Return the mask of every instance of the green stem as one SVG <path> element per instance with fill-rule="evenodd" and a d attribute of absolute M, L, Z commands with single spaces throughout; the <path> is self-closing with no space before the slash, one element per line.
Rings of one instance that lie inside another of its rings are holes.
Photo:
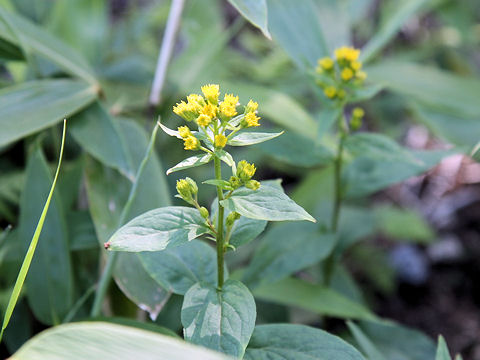
<path fill-rule="evenodd" d="M 218 277 L 218 289 L 222 290 L 224 279 L 224 237 L 223 231 L 224 213 L 224 209 L 220 202 L 223 198 L 223 191 L 221 187 L 217 186 L 218 208 L 218 221 L 216 237 L 217 249 L 217 255 Z M 221 180 L 221 160 L 216 156 L 214 157 L 215 177 L 216 179 Z"/>

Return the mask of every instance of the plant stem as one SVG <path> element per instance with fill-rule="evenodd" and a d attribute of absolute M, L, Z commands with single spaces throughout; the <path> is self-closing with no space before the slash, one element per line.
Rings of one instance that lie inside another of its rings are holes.
<path fill-rule="evenodd" d="M 224 213 L 224 209 L 220 202 L 223 198 L 223 191 L 220 186 L 217 186 L 218 208 L 218 220 L 216 237 L 217 249 L 217 255 L 218 277 L 218 289 L 222 290 L 224 279 L 224 237 L 223 231 Z M 215 177 L 216 179 L 221 180 L 221 160 L 216 156 L 214 157 Z"/>

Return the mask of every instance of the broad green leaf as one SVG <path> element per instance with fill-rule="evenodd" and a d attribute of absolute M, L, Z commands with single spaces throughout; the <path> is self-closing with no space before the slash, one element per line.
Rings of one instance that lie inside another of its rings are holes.
<path fill-rule="evenodd" d="M 370 80 L 383 85 L 391 90 L 407 96 L 416 102 L 426 105 L 438 112 L 444 112 L 453 117 L 452 121 L 455 123 L 454 117 L 476 119 L 480 111 L 480 106 L 477 95 L 480 91 L 480 80 L 471 77 L 467 78 L 434 68 L 434 67 L 392 60 L 370 66 L 366 69 Z"/>
<path fill-rule="evenodd" d="M 54 327 L 33 338 L 21 347 L 10 359 L 15 360 L 40 359 L 61 360 L 65 359 L 76 360 L 83 360 L 87 358 L 109 360 L 129 359 L 174 360 L 224 360 L 228 359 L 225 355 L 216 353 L 187 343 L 173 337 L 131 327 L 103 322 L 78 322 Z"/>
<path fill-rule="evenodd" d="M 181 245 L 209 232 L 204 220 L 197 209 L 187 207 L 175 206 L 165 207 L 151 210 L 133 219 L 123 226 L 113 234 L 105 245 L 109 250 L 118 251 L 140 252 L 145 251 L 160 251 L 170 247 Z"/>
<path fill-rule="evenodd" d="M 2 130 L 0 134 L 0 146 L 3 146 L 51 126 L 70 116 L 92 102 L 96 97 L 96 92 L 94 88 L 83 81 L 63 79 L 61 80 L 38 80 L 0 89 L 0 126 Z"/>
<path fill-rule="evenodd" d="M 318 17 L 316 5 L 313 0 L 303 0 L 299 2 L 279 0 L 267 0 L 268 8 L 268 22 L 270 31 L 274 40 L 281 45 L 296 64 L 301 68 L 315 67 L 318 59 L 329 54 L 327 46 Z"/>
<path fill-rule="evenodd" d="M 212 185 L 218 187 L 220 187 L 225 190 L 233 190 L 233 189 L 229 181 L 217 179 L 212 179 L 201 182 L 204 184 Z"/>
<path fill-rule="evenodd" d="M 51 190 L 52 181 L 48 165 L 39 147 L 31 156 L 27 165 L 25 182 L 21 200 L 20 222 L 19 231 L 20 240 L 24 245 L 24 249 L 30 248 L 29 261 L 31 261 L 29 275 L 26 279 L 26 284 L 28 288 L 27 296 L 29 304 L 37 319 L 46 324 L 54 324 L 59 322 L 69 310 L 73 300 L 73 278 L 68 239 L 65 214 L 59 196 Z M 52 200 L 48 213 L 45 218 L 46 209 L 43 202 L 48 195 Z M 33 248 L 28 247 L 33 235 L 34 243 Z M 36 229 L 38 217 L 41 217 L 40 227 Z M 32 258 L 36 244 L 36 256 Z"/>
<path fill-rule="evenodd" d="M 364 360 L 364 357 L 352 346 L 340 338 L 330 334 L 322 330 L 302 325 L 284 324 L 271 324 L 256 326 L 244 358 L 246 360 L 284 360 L 288 359 L 303 360 Z"/>
<path fill-rule="evenodd" d="M 255 219 L 270 221 L 305 220 L 315 222 L 316 220 L 286 195 L 282 190 L 275 186 L 268 184 L 263 184 L 257 191 L 245 188 L 241 188 L 237 190 L 227 199 L 220 201 L 221 205 L 230 210 L 235 211 L 244 216 Z"/>
<path fill-rule="evenodd" d="M 235 222 L 232 230 L 230 239 L 229 244 L 237 248 L 250 242 L 256 239 L 264 230 L 267 224 L 266 221 L 251 219 L 246 217 L 242 217 Z M 228 214 L 228 210 L 225 212 Z"/>
<path fill-rule="evenodd" d="M 260 29 L 267 38 L 271 40 L 271 36 L 268 30 L 268 26 L 267 5 L 266 0 L 229 0 L 230 4 L 232 4 L 247 20 Z"/>
<path fill-rule="evenodd" d="M 366 62 L 375 56 L 395 35 L 401 28 L 407 20 L 420 10 L 423 6 L 429 2 L 429 0 L 407 0 L 395 3 L 395 8 L 390 11 L 389 16 L 385 19 L 380 27 L 362 50 L 360 59 Z"/>
<path fill-rule="evenodd" d="M 70 236 L 70 247 L 71 251 L 76 251 L 94 249 L 98 249 L 99 245 L 96 237 L 94 225 L 91 218 L 90 214 L 85 210 L 80 211 L 73 211 L 68 214 L 68 225 Z"/>
<path fill-rule="evenodd" d="M 182 161 L 173 167 L 167 170 L 167 175 L 171 174 L 171 173 L 189 168 L 200 166 L 206 164 L 211 161 L 212 157 L 210 154 L 200 154 L 188 158 Z"/>
<path fill-rule="evenodd" d="M 21 267 L 16 280 L 5 311 L 0 334 L 0 342 L 10 320 L 32 262 L 33 257 L 47 217 L 48 212 L 55 188 L 62 161 L 65 142 L 66 125 L 65 121 L 63 130 L 61 148 L 56 172 L 45 203 L 42 210 L 29 245 Z M 39 148 L 32 157 L 29 163 L 30 168 L 27 167 L 27 175 L 41 175 L 33 171 L 35 165 L 35 161 L 39 161 L 38 165 L 47 167 L 44 163 L 45 161 Z M 29 218 L 30 214 L 25 214 L 25 210 L 21 211 L 25 217 L 22 220 L 26 222 L 21 229 L 24 236 L 31 229 L 28 229 L 30 220 Z M 71 271 L 69 259 L 69 253 L 60 255 L 66 255 L 66 270 L 70 273 L 66 276 L 71 277 Z M 0 239 L 0 244 L 4 247 L 3 241 L 5 237 L 6 232 L 1 234 Z M 63 294 L 70 297 L 73 290 L 71 287 Z M 56 207 L 54 217 L 61 217 L 61 212 Z M 30 192 L 32 184 L 24 187 Z M 25 198 L 32 204 L 35 197 L 33 199 Z M 59 200 L 55 198 L 53 202 L 57 202 L 57 207 Z M 39 176 L 38 183 L 42 180 Z M 60 241 L 66 241 L 63 237 Z M 48 168 L 46 177 L 48 178 Z M 38 193 L 33 195 L 38 197 Z M 64 289 L 63 285 L 60 289 Z M 38 160 L 34 157 L 40 158 Z M 66 245 L 64 242 L 62 245 Z"/>
<path fill-rule="evenodd" d="M 222 149 L 217 149 L 216 151 L 215 149 L 215 154 L 221 161 L 225 162 L 228 166 L 232 167 L 232 172 L 235 173 L 236 173 L 236 165 L 234 160 L 231 154 Z"/>
<path fill-rule="evenodd" d="M 291 278 L 287 278 L 273 284 L 266 284 L 258 287 L 253 290 L 255 297 L 262 300 L 278 304 L 297 307 L 303 309 L 322 315 L 342 318 L 355 319 L 375 319 L 375 315 L 362 305 L 354 302 L 331 289 L 320 285 L 307 282 L 303 280 Z"/>
<path fill-rule="evenodd" d="M 335 243 L 335 236 L 331 234 L 321 234 L 318 230 L 318 225 L 309 223 L 285 223 L 274 227 L 268 231 L 257 248 L 251 262 L 243 274 L 242 280 L 251 287 L 257 286 L 263 283 L 273 283 L 316 263 L 328 256 L 332 250 Z"/>
<path fill-rule="evenodd" d="M 383 356 L 387 359 L 417 360 L 434 359 L 435 355 L 435 345 L 433 341 L 425 335 L 419 331 L 402 326 L 390 321 L 378 321 L 360 321 L 358 324 L 364 334 L 376 347 Z"/>
<path fill-rule="evenodd" d="M 0 8 L 0 37 L 20 47 L 25 51 L 30 52 L 30 51 L 43 57 L 55 64 L 67 73 L 85 80 L 96 87 L 98 87 L 96 78 L 94 72 L 87 63 L 81 54 L 46 31 L 37 25 L 19 15 L 17 15 Z"/>
<path fill-rule="evenodd" d="M 173 248 L 158 252 L 142 253 L 140 258 L 144 267 L 154 280 L 158 282 L 163 288 L 176 294 L 184 295 L 195 283 L 203 282 L 216 286 L 217 274 L 216 253 L 212 247 L 202 242 L 198 241 L 181 245 Z"/>
<path fill-rule="evenodd" d="M 333 152 L 328 148 L 312 139 L 306 137 L 292 132 L 287 132 L 286 134 L 275 140 L 259 145 L 259 148 L 268 155 L 277 160 L 294 166 L 307 167 L 312 167 L 326 164 L 334 159 Z M 309 149 L 309 151 L 304 150 Z"/>
<path fill-rule="evenodd" d="M 129 156 L 125 138 L 121 134 L 119 127 L 117 123 L 98 102 L 96 102 L 81 112 L 75 115 L 71 120 L 71 133 L 75 140 L 90 154 L 98 160 L 110 167 L 117 169 L 128 178 L 133 180 L 136 170 Z"/>
<path fill-rule="evenodd" d="M 276 133 L 267 133 L 247 132 L 243 132 L 236 134 L 228 141 L 228 145 L 235 146 L 246 146 L 261 143 L 275 138 L 283 134 L 283 131 Z"/>
<path fill-rule="evenodd" d="M 126 202 L 132 183 L 117 172 L 104 166 L 90 158 L 86 165 L 86 185 L 89 207 L 95 227 L 98 239 L 101 244 L 107 241 L 117 228 L 120 214 Z M 156 318 L 169 296 L 168 292 L 150 277 L 140 261 L 140 253 L 119 253 L 114 272 L 114 279 L 125 294 L 141 308 L 148 311 L 152 318 Z M 154 152 L 150 156 L 141 176 L 136 179 L 137 186 L 136 195 L 131 204 L 129 213 L 125 219 L 130 219 L 144 212 L 162 205 L 167 205 L 171 202 L 164 173 L 157 157 Z M 145 150 L 148 145 L 147 136 L 141 127 L 131 121 L 122 120 L 118 123 L 121 131 L 126 140 L 130 154 L 134 162 L 138 168 L 145 155 Z"/>
<path fill-rule="evenodd" d="M 347 321 L 347 325 L 356 342 L 358 343 L 360 349 L 367 355 L 369 360 L 386 360 L 373 343 L 368 338 L 356 324 L 350 321 Z"/>
<path fill-rule="evenodd" d="M 220 291 L 215 286 L 207 284 L 196 284 L 189 289 L 185 295 L 182 309 L 181 318 L 184 329 L 185 339 L 195 344 L 219 351 L 237 358 L 242 358 L 255 326 L 256 310 L 254 298 L 246 287 L 241 282 L 234 280 L 227 280 Z"/>
<path fill-rule="evenodd" d="M 318 141 L 322 140 L 325 135 L 332 127 L 338 119 L 342 112 L 342 108 L 338 107 L 325 106 L 320 113 L 318 117 L 319 121 L 317 136 Z"/>
<path fill-rule="evenodd" d="M 434 240 L 434 233 L 432 229 L 419 213 L 413 210 L 403 209 L 393 207 L 385 205 L 375 208 L 375 215 L 377 219 L 379 229 L 387 236 L 396 239 L 421 243 L 428 243 Z"/>
<path fill-rule="evenodd" d="M 451 360 L 451 357 L 446 343 L 444 338 L 440 335 L 438 338 L 438 343 L 435 360 Z"/>

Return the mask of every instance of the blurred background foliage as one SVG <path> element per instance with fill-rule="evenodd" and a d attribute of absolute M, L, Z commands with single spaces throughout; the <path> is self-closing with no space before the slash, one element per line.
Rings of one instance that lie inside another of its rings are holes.
<path fill-rule="evenodd" d="M 129 219 L 149 209 L 177 202 L 170 194 L 179 175 L 164 176 L 164 171 L 184 158 L 182 147 L 176 140 L 159 133 L 155 153 L 141 179 L 134 178 L 148 143 L 148 136 L 158 116 L 171 128 L 181 124 L 171 111 L 176 102 L 205 83 L 218 83 L 223 91 L 238 94 L 243 104 L 251 97 L 258 102 L 263 128 L 287 130 L 282 137 L 247 150 L 238 150 L 234 155 L 253 159 L 263 179 L 283 178 L 288 193 L 327 227 L 331 217 L 334 140 L 327 101 L 311 76 L 318 58 L 332 54 L 335 47 L 351 44 L 361 49 L 369 84 L 356 100 L 367 111 L 363 129 L 348 140 L 343 177 L 347 199 L 341 215 L 338 239 L 314 238 L 309 224 L 284 224 L 269 227 L 259 240 L 228 254 L 231 276 L 242 277 L 256 297 L 260 322 L 294 322 L 319 326 L 347 338 L 373 359 L 368 344 L 373 343 L 386 359 L 429 359 L 435 355 L 434 341 L 414 330 L 379 318 L 390 318 L 434 336 L 442 332 L 453 350 L 472 360 L 480 357 L 480 330 L 479 245 L 480 168 L 476 162 L 480 130 L 480 2 L 473 0 L 384 0 L 305 0 L 299 1 L 267 0 L 263 31 L 274 39 L 270 41 L 228 2 L 217 0 L 187 0 L 159 106 L 149 105 L 148 100 L 162 34 L 168 16 L 170 1 L 96 0 L 14 0 L 0 0 L 0 229 L 0 310 L 4 310 L 19 267 L 48 192 L 59 147 L 62 118 L 68 118 L 68 133 L 64 166 L 19 306 L 14 314 L 0 351 L 8 355 L 45 327 L 88 317 L 104 254 L 100 246 L 116 228 L 132 182 L 140 182 L 141 192 L 127 215 Z M 178 332 L 181 297 L 161 287 L 142 255 L 122 253 L 115 269 L 116 286 L 111 285 L 107 315 L 160 324 Z M 338 260 L 330 287 L 323 285 L 321 262 L 331 254 Z M 203 204 L 212 202 L 215 188 L 204 186 L 200 193 Z M 192 169 L 188 175 L 200 181 L 210 178 L 204 168 Z M 342 319 L 358 320 L 347 327 Z"/>

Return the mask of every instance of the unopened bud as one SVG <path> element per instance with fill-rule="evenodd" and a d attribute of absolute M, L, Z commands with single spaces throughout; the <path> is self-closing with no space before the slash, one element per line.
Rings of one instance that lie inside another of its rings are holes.
<path fill-rule="evenodd" d="M 229 227 L 233 226 L 234 222 L 239 219 L 241 215 L 239 213 L 235 212 L 232 212 L 227 216 L 226 221 L 226 225 Z"/>
<path fill-rule="evenodd" d="M 260 187 L 260 182 L 259 182 L 255 180 L 250 180 L 245 183 L 245 185 L 246 187 L 252 190 L 258 190 Z"/>
<path fill-rule="evenodd" d="M 204 208 L 206 207 L 201 207 L 199 210 L 199 211 L 201 215 L 204 219 L 208 219 L 209 217 L 209 213 L 208 209 Z"/>

